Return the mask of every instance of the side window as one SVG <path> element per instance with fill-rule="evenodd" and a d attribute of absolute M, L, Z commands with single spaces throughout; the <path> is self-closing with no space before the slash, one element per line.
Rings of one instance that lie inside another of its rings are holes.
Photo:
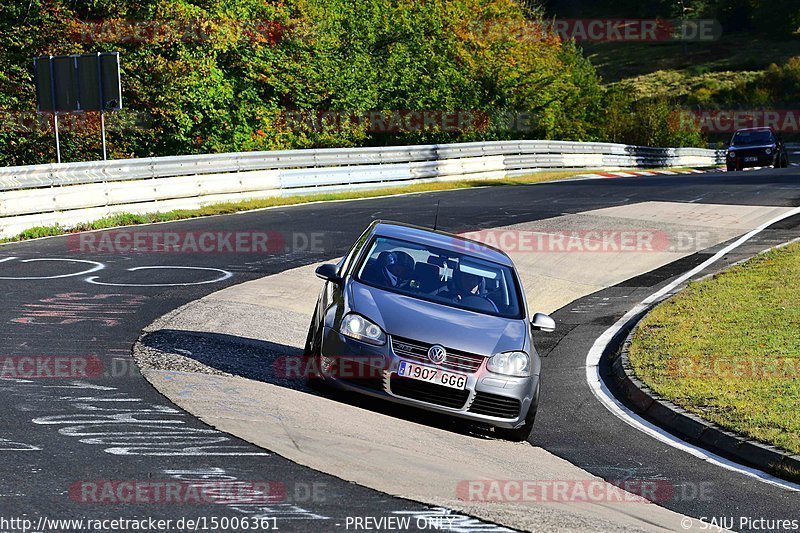
<path fill-rule="evenodd" d="M 370 230 L 369 229 L 364 232 L 354 244 L 346 256 L 341 261 L 339 271 L 339 275 L 343 276 L 348 274 L 351 267 L 359 252 L 362 248 L 368 236 Z"/>

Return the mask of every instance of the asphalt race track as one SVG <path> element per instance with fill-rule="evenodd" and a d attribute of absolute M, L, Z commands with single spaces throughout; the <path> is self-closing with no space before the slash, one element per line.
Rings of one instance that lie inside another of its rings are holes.
<path fill-rule="evenodd" d="M 272 517 L 282 530 L 345 531 L 352 517 L 449 518 L 452 531 L 499 531 L 503 528 L 426 505 L 389 496 L 298 465 L 258 447 L 207 427 L 165 399 L 140 375 L 129 353 L 144 326 L 182 305 L 229 286 L 342 255 L 371 220 L 378 218 L 431 226 L 438 201 L 440 229 L 457 232 L 522 223 L 574 213 L 651 201 L 786 207 L 800 206 L 800 172 L 791 169 L 748 172 L 575 181 L 528 186 L 496 187 L 354 201 L 314 204 L 149 226 L 147 230 L 178 232 L 274 232 L 283 244 L 268 254 L 143 252 L 107 253 L 89 250 L 73 235 L 0 247 L 0 284 L 5 301 L 2 310 L 2 358 L 0 449 L 5 465 L 0 487 L 3 517 L 29 517 L 40 530 L 71 530 L 77 527 L 47 525 L 40 518 L 146 518 L 172 519 Z M 677 490 L 659 505 L 693 517 L 797 518 L 800 495 L 709 464 L 656 441 L 621 422 L 596 401 L 585 382 L 584 358 L 595 339 L 637 302 L 707 257 L 713 248 L 573 302 L 553 314 L 560 326 L 554 335 L 540 336 L 538 346 L 544 357 L 542 401 L 531 443 L 607 480 L 659 479 Z M 119 493 L 103 496 L 103 489 L 124 482 L 144 484 L 170 481 L 254 484 L 262 490 L 239 500 L 176 504 L 161 495 L 152 503 L 125 504 Z M 800 217 L 793 217 L 770 229 L 715 267 L 721 268 L 767 247 L 800 236 Z M 26 375 L 32 359 L 38 366 L 34 376 Z M 390 530 L 394 524 L 387 522 L 373 529 Z"/>

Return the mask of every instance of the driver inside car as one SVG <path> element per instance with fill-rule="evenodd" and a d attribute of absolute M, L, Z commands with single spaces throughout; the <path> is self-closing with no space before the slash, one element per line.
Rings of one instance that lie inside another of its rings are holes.
<path fill-rule="evenodd" d="M 477 275 L 471 274 L 457 270 L 454 277 L 455 287 L 455 300 L 461 300 L 463 297 L 473 295 L 478 296 L 482 296 L 481 286 L 483 278 Z"/>
<path fill-rule="evenodd" d="M 388 286 L 401 289 L 408 289 L 414 272 L 415 261 L 408 253 L 401 251 L 391 251 L 389 252 L 382 252 L 379 256 L 374 267 L 364 271 L 364 276 L 368 282 L 381 286 Z"/>
<path fill-rule="evenodd" d="M 488 298 L 485 283 L 485 279 L 479 275 L 473 274 L 457 269 L 454 274 L 452 290 L 449 290 L 447 295 L 456 303 L 465 303 L 471 307 L 475 307 L 494 312 L 498 312 L 497 307 L 493 301 Z"/>

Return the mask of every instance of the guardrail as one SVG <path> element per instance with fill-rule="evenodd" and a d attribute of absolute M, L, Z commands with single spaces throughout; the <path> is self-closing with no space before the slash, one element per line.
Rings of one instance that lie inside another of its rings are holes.
<path fill-rule="evenodd" d="M 458 144 L 255 152 L 133 159 L 114 161 L 25 166 L 0 168 L 0 237 L 13 236 L 31 227 L 55 225 L 70 226 L 122 212 L 140 213 L 194 208 L 218 202 L 363 188 L 373 188 L 426 181 L 465 179 L 497 179 L 549 169 L 570 168 L 604 168 L 611 169 L 641 167 L 711 166 L 724 163 L 724 152 L 697 148 L 653 148 L 604 143 L 583 143 L 560 141 L 496 141 Z"/>

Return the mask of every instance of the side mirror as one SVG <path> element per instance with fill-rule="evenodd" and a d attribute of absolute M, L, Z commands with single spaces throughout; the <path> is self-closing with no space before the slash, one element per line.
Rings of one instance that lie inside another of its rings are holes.
<path fill-rule="evenodd" d="M 545 314 L 541 313 L 536 313 L 532 319 L 531 324 L 533 329 L 545 332 L 553 332 L 556 328 L 556 324 L 554 320 L 549 316 Z"/>
<path fill-rule="evenodd" d="M 335 283 L 341 283 L 341 278 L 338 274 L 338 266 L 335 264 L 323 264 L 317 268 L 315 272 L 318 277 L 326 281 L 329 281 Z"/>

